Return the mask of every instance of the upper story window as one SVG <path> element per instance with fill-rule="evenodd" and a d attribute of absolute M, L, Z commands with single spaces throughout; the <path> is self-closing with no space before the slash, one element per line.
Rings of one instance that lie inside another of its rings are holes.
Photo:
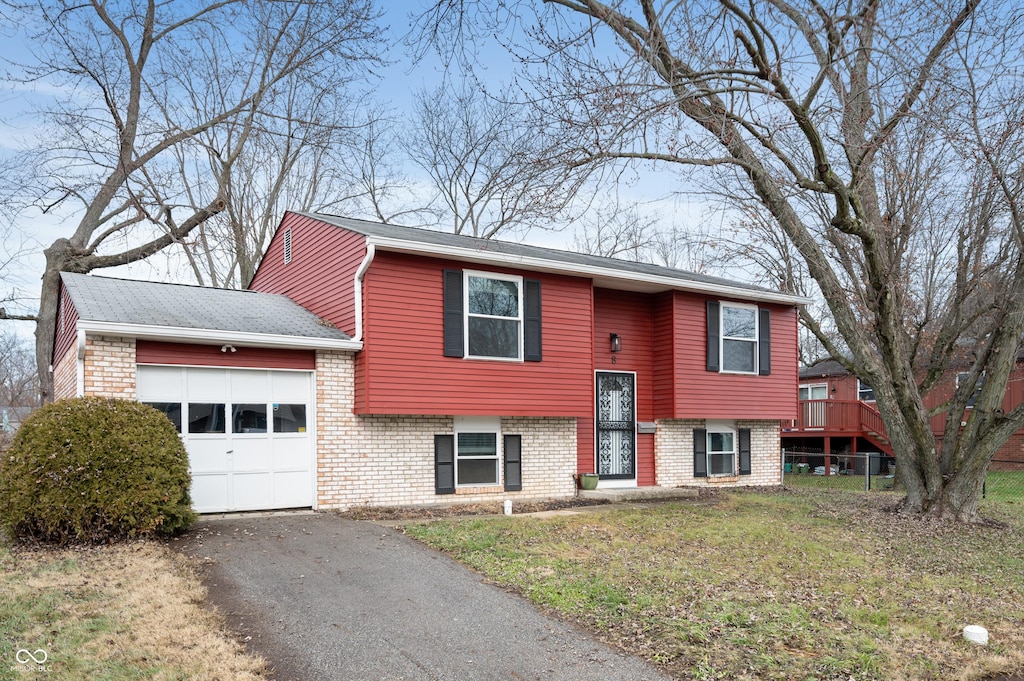
<path fill-rule="evenodd" d="M 448 357 L 535 362 L 542 362 L 541 282 L 514 275 L 475 271 L 443 270 L 443 353 Z"/>
<path fill-rule="evenodd" d="M 465 285 L 466 343 L 468 357 L 518 360 L 522 358 L 522 277 L 475 272 L 465 272 Z"/>
<path fill-rule="evenodd" d="M 771 371 L 771 349 L 770 310 L 756 305 L 708 300 L 707 305 L 707 370 L 712 372 L 770 375 Z"/>
<path fill-rule="evenodd" d="M 756 373 L 757 369 L 758 319 L 757 306 L 726 303 L 721 303 L 721 372 Z"/>

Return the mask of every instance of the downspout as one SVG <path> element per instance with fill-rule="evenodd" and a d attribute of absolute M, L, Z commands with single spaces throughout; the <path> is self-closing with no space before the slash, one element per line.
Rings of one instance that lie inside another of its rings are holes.
<path fill-rule="evenodd" d="M 84 392 L 85 367 L 84 364 L 86 353 L 86 332 L 80 328 L 77 332 L 77 348 L 76 371 L 76 397 L 84 397 Z"/>
<path fill-rule="evenodd" d="M 375 247 L 373 243 L 367 243 L 367 251 L 355 274 L 354 281 L 355 330 L 355 334 L 352 340 L 358 342 L 362 342 L 363 332 L 363 282 L 365 274 L 373 260 L 375 256 Z"/>

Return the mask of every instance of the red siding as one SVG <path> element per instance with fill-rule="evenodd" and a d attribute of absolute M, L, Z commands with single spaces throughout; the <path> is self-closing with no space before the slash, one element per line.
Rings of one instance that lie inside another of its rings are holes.
<path fill-rule="evenodd" d="M 354 276 L 365 254 L 365 240 L 363 236 L 317 220 L 292 213 L 286 213 L 263 258 L 250 286 L 252 290 L 284 294 L 299 304 L 331 322 L 350 335 L 355 334 Z M 292 259 L 290 263 L 284 264 L 284 232 L 291 228 Z"/>
<path fill-rule="evenodd" d="M 674 297 L 675 332 L 674 409 L 672 413 L 659 413 L 659 417 L 728 419 L 794 419 L 797 413 L 797 379 L 798 373 L 796 311 L 793 307 L 778 305 L 762 305 L 771 309 L 771 374 L 767 376 L 727 374 L 706 371 L 706 297 L 677 292 Z"/>
<path fill-rule="evenodd" d="M 636 416 L 638 421 L 654 421 L 654 319 L 655 303 L 651 295 L 603 289 L 594 289 L 594 362 L 596 371 L 636 372 Z M 654 456 L 654 436 L 648 434 L 637 436 L 637 485 L 655 485 Z M 621 352 L 610 353 L 610 336 L 614 332 L 621 338 Z M 591 461 L 594 457 L 593 443 L 589 453 Z"/>
<path fill-rule="evenodd" d="M 653 362 L 654 375 L 653 384 L 654 413 L 659 415 L 675 413 L 675 396 L 674 367 L 676 362 L 674 336 L 674 296 L 671 292 L 657 295 L 654 301 L 653 336 L 652 344 L 654 353 Z"/>
<path fill-rule="evenodd" d="M 79 316 L 63 284 L 61 284 L 56 328 L 55 333 L 53 354 L 50 363 L 55 364 L 63 357 L 76 341 Z"/>
<path fill-rule="evenodd" d="M 364 278 L 365 321 L 364 348 L 357 356 L 356 391 L 356 412 L 368 414 L 413 414 L 535 416 L 583 416 L 591 413 L 593 369 L 591 362 L 592 333 L 591 283 L 585 279 L 474 266 L 470 268 L 524 275 L 542 281 L 543 362 L 507 362 L 443 357 L 442 273 L 445 268 L 462 268 L 462 263 L 379 251 Z"/>
<path fill-rule="evenodd" d="M 202 345 L 140 340 L 136 343 L 136 361 L 140 364 L 161 364 L 253 368 L 315 370 L 315 353 L 311 350 L 255 348 L 245 347 L 236 347 L 236 352 L 221 352 L 220 345 Z"/>

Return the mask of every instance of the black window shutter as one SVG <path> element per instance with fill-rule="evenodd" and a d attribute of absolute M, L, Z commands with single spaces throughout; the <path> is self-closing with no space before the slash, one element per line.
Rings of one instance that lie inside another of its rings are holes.
<path fill-rule="evenodd" d="M 541 282 L 537 280 L 525 280 L 524 285 L 524 360 L 538 362 L 542 360 Z"/>
<path fill-rule="evenodd" d="M 720 371 L 719 346 L 719 323 L 720 319 L 719 304 L 717 301 L 707 301 L 707 371 L 716 372 Z"/>
<path fill-rule="evenodd" d="M 751 429 L 747 428 L 738 428 L 739 450 L 739 475 L 749 475 L 752 473 L 751 466 Z"/>
<path fill-rule="evenodd" d="M 766 308 L 759 308 L 759 317 L 758 362 L 760 375 L 770 375 L 771 371 L 771 363 L 770 359 L 771 353 L 770 310 Z"/>
<path fill-rule="evenodd" d="M 454 435 L 435 435 L 434 439 L 435 451 L 435 494 L 454 494 L 455 486 Z"/>
<path fill-rule="evenodd" d="M 461 270 L 444 270 L 443 301 L 443 330 L 444 356 L 453 357 L 464 357 L 463 274 Z"/>
<path fill-rule="evenodd" d="M 694 451 L 694 477 L 707 477 L 707 429 L 694 429 L 693 433 Z"/>
<path fill-rule="evenodd" d="M 504 491 L 522 491 L 521 460 L 521 435 L 504 435 L 503 440 L 504 462 Z"/>

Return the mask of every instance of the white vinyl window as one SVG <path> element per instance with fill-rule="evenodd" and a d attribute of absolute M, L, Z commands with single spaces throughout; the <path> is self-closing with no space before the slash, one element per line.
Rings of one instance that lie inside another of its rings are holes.
<path fill-rule="evenodd" d="M 746 305 L 723 302 L 720 307 L 721 321 L 721 336 L 720 343 L 721 371 L 737 373 L 757 373 L 758 343 L 758 308 L 753 305 Z"/>
<path fill-rule="evenodd" d="M 508 360 L 522 360 L 523 336 L 523 322 L 522 277 L 467 271 L 465 275 L 465 344 L 467 357 Z"/>
<path fill-rule="evenodd" d="M 707 470 L 709 476 L 731 476 L 736 474 L 736 433 L 735 429 L 724 424 L 709 424 L 707 431 Z"/>
<path fill-rule="evenodd" d="M 455 486 L 491 486 L 499 484 L 500 432 L 500 419 L 481 417 L 460 417 L 455 420 Z"/>

